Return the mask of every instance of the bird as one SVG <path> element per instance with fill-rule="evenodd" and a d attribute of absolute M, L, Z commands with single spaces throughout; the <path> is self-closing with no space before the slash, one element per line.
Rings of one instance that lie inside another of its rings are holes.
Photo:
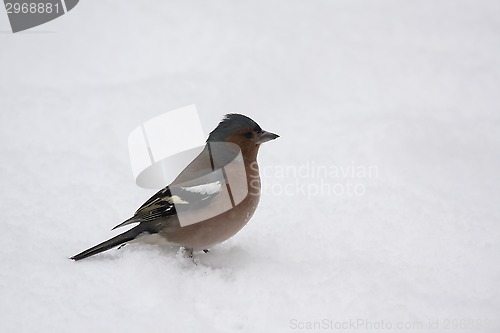
<path fill-rule="evenodd" d="M 200 251 L 208 252 L 210 248 L 225 241 L 233 236 L 245 226 L 254 214 L 260 200 L 261 184 L 257 156 L 261 144 L 276 139 L 279 135 L 264 130 L 252 119 L 242 114 L 232 113 L 226 114 L 214 130 L 210 133 L 202 150 L 169 185 L 160 190 L 149 199 L 136 211 L 132 217 L 117 225 L 112 230 L 133 224 L 138 225 L 112 238 L 71 257 L 75 262 L 119 246 L 119 248 L 130 242 L 154 237 L 183 249 L 186 255 L 194 260 L 193 253 Z"/>

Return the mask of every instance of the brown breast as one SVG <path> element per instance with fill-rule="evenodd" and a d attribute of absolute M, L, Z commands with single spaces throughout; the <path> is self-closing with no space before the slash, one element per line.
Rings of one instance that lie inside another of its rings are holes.
<path fill-rule="evenodd" d="M 175 216 L 169 218 L 160 234 L 170 242 L 189 248 L 196 250 L 201 250 L 209 248 L 226 240 L 233 236 L 244 227 L 253 215 L 259 202 L 261 186 L 258 168 L 256 163 L 249 163 L 245 160 L 246 177 L 241 177 L 241 169 L 242 165 L 232 165 L 225 170 L 229 180 L 229 186 L 223 186 L 220 195 L 207 206 L 192 212 L 189 212 L 180 217 L 183 221 L 189 220 L 202 222 L 182 226 L 179 221 L 179 217 Z M 207 219 L 206 216 L 212 216 L 213 209 L 224 212 Z"/>

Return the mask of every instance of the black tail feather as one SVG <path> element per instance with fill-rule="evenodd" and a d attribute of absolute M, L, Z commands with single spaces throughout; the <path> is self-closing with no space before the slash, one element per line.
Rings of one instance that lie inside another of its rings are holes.
<path fill-rule="evenodd" d="M 130 241 L 134 239 L 142 233 L 144 232 L 143 228 L 138 228 L 141 226 L 137 226 L 127 231 L 108 240 L 88 249 L 70 258 L 71 259 L 77 261 L 94 255 L 105 251 Z"/>

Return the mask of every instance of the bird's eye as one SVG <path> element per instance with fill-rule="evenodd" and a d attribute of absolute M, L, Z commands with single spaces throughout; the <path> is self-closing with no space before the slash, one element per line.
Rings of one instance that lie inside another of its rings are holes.
<path fill-rule="evenodd" d="M 243 135 L 245 138 L 250 139 L 253 137 L 253 133 L 249 131 L 247 133 L 246 131 Z"/>

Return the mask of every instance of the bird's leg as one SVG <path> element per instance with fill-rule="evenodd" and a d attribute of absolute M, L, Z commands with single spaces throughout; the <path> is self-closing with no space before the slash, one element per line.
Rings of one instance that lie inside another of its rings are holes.
<path fill-rule="evenodd" d="M 191 259 L 194 263 L 195 264 L 197 265 L 198 264 L 193 254 L 193 249 L 189 248 L 183 248 L 183 251 L 187 257 Z"/>
<path fill-rule="evenodd" d="M 210 251 L 208 249 L 204 249 L 203 251 L 204 253 L 208 253 Z"/>

